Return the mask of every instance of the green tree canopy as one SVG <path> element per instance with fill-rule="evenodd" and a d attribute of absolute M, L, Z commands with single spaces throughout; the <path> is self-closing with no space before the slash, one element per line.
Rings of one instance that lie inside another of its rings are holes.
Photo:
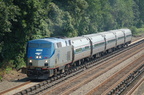
<path fill-rule="evenodd" d="M 9 64 L 15 67 L 19 67 L 24 64 L 25 64 L 26 46 L 27 41 L 34 39 L 42 38 L 47 37 L 55 37 L 59 36 L 64 37 L 71 37 L 78 36 L 86 34 L 94 33 L 107 30 L 116 29 L 124 27 L 140 27 L 144 26 L 144 0 L 0 0 L 0 67 L 4 64 Z"/>

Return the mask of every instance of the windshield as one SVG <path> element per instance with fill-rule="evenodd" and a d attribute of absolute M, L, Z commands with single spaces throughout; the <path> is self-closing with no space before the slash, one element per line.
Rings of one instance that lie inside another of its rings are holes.
<path fill-rule="evenodd" d="M 33 48 L 50 48 L 51 46 L 51 44 L 49 43 L 29 43 L 28 47 Z"/>
<path fill-rule="evenodd" d="M 35 58 L 35 56 L 40 55 L 42 56 L 42 60 L 44 58 L 49 58 L 53 55 L 54 51 L 54 47 L 53 43 L 48 42 L 46 43 L 28 43 L 28 47 L 27 51 L 28 49 L 27 53 L 28 57 Z"/>

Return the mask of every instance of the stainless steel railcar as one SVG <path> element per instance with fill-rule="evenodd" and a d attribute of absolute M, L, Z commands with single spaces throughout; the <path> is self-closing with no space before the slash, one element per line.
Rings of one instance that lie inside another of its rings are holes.
<path fill-rule="evenodd" d="M 115 34 L 114 34 L 111 32 L 103 32 L 98 34 L 104 35 L 103 36 L 105 40 L 106 45 L 105 43 L 106 47 L 105 45 L 106 48 L 105 49 L 106 52 L 112 52 L 113 50 L 116 46 L 116 38 Z"/>
<path fill-rule="evenodd" d="M 117 48 L 127 45 L 131 43 L 132 35 L 131 31 L 128 29 L 120 29 L 116 30 L 112 30 L 100 33 L 98 33 L 90 34 L 78 37 L 68 38 L 64 39 L 56 38 L 49 38 L 33 40 L 28 42 L 27 51 L 27 60 L 28 58 L 27 65 L 27 74 L 30 79 L 46 79 L 53 76 L 59 74 L 57 73 L 62 73 L 66 71 L 70 68 L 84 63 L 89 60 L 93 58 L 96 58 L 101 56 L 101 54 L 105 54 L 106 53 L 111 52 Z"/>
<path fill-rule="evenodd" d="M 91 54 L 91 44 L 89 39 L 84 37 L 76 37 L 72 38 L 69 38 L 70 41 L 72 46 L 73 46 L 73 63 L 77 65 L 80 65 L 83 61 L 88 60 Z"/>
<path fill-rule="evenodd" d="M 106 46 L 105 38 L 101 35 L 99 34 L 91 34 L 87 35 L 84 35 L 84 37 L 86 37 L 90 40 L 91 44 L 92 51 L 91 52 L 91 56 L 95 58 L 98 57 L 100 57 L 101 54 L 105 52 Z"/>
<path fill-rule="evenodd" d="M 124 41 L 125 45 L 127 45 L 131 43 L 132 37 L 132 33 L 130 29 L 118 29 L 121 30 L 124 34 L 124 39 L 125 37 Z"/>
<path fill-rule="evenodd" d="M 124 46 L 125 44 L 125 35 L 124 37 L 125 34 L 120 30 L 111 30 L 113 31 L 108 31 L 113 33 L 114 33 L 114 34 L 116 37 L 116 44 L 117 48 L 120 48 Z"/>

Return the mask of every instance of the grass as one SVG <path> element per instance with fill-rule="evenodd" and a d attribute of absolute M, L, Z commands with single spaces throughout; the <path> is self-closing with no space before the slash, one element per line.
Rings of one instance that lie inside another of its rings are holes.
<path fill-rule="evenodd" d="M 0 69 L 0 81 L 2 81 L 4 73 L 4 70 Z"/>
<path fill-rule="evenodd" d="M 2 76 L 0 76 L 0 81 L 2 81 Z"/>
<path fill-rule="evenodd" d="M 3 79 L 4 74 L 7 74 L 11 72 L 12 71 L 12 67 L 10 66 L 4 67 L 6 66 L 1 66 L 0 69 L 0 81 L 4 80 Z"/>
<path fill-rule="evenodd" d="M 144 34 L 144 28 L 133 28 L 132 31 L 133 32 L 133 36 L 140 36 Z"/>
<path fill-rule="evenodd" d="M 4 80 L 3 79 L 4 74 L 9 74 L 12 70 L 12 68 L 10 67 L 6 67 L 6 69 L 2 68 L 0 68 L 0 81 Z"/>
<path fill-rule="evenodd" d="M 137 30 L 138 34 L 143 34 L 144 32 L 144 28 L 138 28 Z"/>
<path fill-rule="evenodd" d="M 12 71 L 12 68 L 11 67 L 7 67 L 6 70 L 7 75 L 10 71 Z"/>

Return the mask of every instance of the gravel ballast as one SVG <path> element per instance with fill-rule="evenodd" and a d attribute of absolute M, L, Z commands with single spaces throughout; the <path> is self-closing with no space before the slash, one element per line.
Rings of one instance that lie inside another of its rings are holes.
<path fill-rule="evenodd" d="M 114 74 L 122 69 L 128 65 L 132 62 L 139 58 L 140 56 L 144 55 L 144 50 L 142 51 L 128 59 L 123 62 L 112 69 L 103 74 L 90 82 L 86 84 L 69 95 L 83 95 L 87 93 L 91 90 L 99 85 L 106 80 L 106 79 Z"/>

